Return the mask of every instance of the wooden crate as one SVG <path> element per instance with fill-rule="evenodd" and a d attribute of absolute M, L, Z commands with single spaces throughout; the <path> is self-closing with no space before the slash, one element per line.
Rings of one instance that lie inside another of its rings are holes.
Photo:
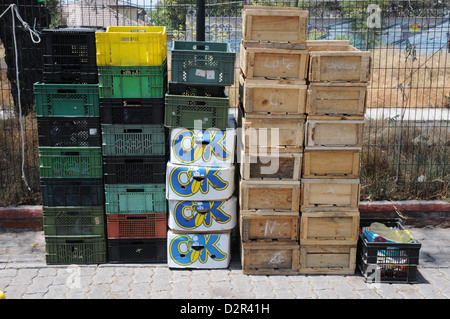
<path fill-rule="evenodd" d="M 239 198 L 241 211 L 249 211 L 262 212 L 269 211 L 299 212 L 300 196 L 300 181 L 273 181 L 261 180 L 257 181 L 251 180 L 240 180 L 240 194 Z"/>
<path fill-rule="evenodd" d="M 264 115 L 277 114 L 285 114 L 304 115 L 306 111 L 306 105 L 307 87 L 304 81 L 273 80 L 261 79 L 244 79 L 241 73 L 239 90 L 244 110 L 248 114 L 260 114 Z"/>
<path fill-rule="evenodd" d="M 308 98 L 306 112 L 309 115 L 344 115 L 348 116 L 357 115 L 361 116 L 365 114 L 367 89 L 368 83 L 330 83 L 311 83 L 308 88 Z"/>
<path fill-rule="evenodd" d="M 244 40 L 257 41 L 300 43 L 306 43 L 308 23 L 308 11 L 298 9 L 298 8 L 263 6 L 244 6 L 242 27 Z"/>
<path fill-rule="evenodd" d="M 298 274 L 299 262 L 299 244 L 271 243 L 251 242 L 253 243 L 241 243 L 241 256 L 242 270 L 244 274 L 294 274 Z"/>
<path fill-rule="evenodd" d="M 304 81 L 307 79 L 308 57 L 308 50 L 298 50 L 274 48 L 250 46 L 241 40 L 240 53 L 240 67 L 243 74 L 246 79 L 257 78 L 283 79 Z"/>
<path fill-rule="evenodd" d="M 309 147 L 304 149 L 303 159 L 302 178 L 359 178 L 360 172 L 361 148 L 344 148 L 340 149 L 326 148 L 321 148 L 317 149 L 314 147 Z"/>
<path fill-rule="evenodd" d="M 246 117 L 242 118 L 242 124 L 241 145 L 244 149 L 248 149 L 252 151 L 257 151 L 260 149 L 269 149 L 274 148 L 283 153 L 294 152 L 301 152 L 303 149 L 305 130 L 305 115 L 273 115 L 269 116 L 253 115 L 246 115 Z"/>
<path fill-rule="evenodd" d="M 286 180 L 299 181 L 301 177 L 303 153 L 298 152 L 296 153 L 281 153 L 276 149 L 270 149 L 266 150 L 262 150 L 259 152 L 252 152 L 244 150 L 239 150 L 240 156 L 240 177 L 245 180 L 253 179 L 257 180 L 262 179 Z"/>
<path fill-rule="evenodd" d="M 301 210 L 313 208 L 320 209 L 324 207 L 356 207 L 359 205 L 360 191 L 360 179 L 309 179 L 301 178 Z"/>
<path fill-rule="evenodd" d="M 300 231 L 300 244 L 304 245 L 350 245 L 357 245 L 360 214 L 357 208 L 346 211 L 331 211 L 305 212 L 301 212 Z"/>
<path fill-rule="evenodd" d="M 363 117 L 357 116 L 340 117 L 338 116 L 308 116 L 305 125 L 305 147 L 355 147 L 362 147 L 364 130 L 364 121 Z"/>
<path fill-rule="evenodd" d="M 260 242 L 297 242 L 299 234 L 299 212 L 266 212 L 260 213 L 241 211 L 240 214 L 240 230 L 241 240 L 244 242 L 252 242 L 256 241 Z"/>
<path fill-rule="evenodd" d="M 299 274 L 354 274 L 356 263 L 356 252 L 357 250 L 356 245 L 306 245 L 300 244 L 300 257 Z"/>
<path fill-rule="evenodd" d="M 370 81 L 371 55 L 370 51 L 361 51 L 351 46 L 349 41 L 332 40 L 328 41 L 317 40 L 307 41 L 307 47 L 310 56 L 309 69 L 309 73 L 308 77 L 310 82 L 366 82 Z"/>

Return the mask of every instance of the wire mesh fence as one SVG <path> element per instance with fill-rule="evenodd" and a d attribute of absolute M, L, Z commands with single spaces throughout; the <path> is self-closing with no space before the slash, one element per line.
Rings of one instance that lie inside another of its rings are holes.
<path fill-rule="evenodd" d="M 372 68 L 371 81 L 368 89 L 361 176 L 361 200 L 449 199 L 450 179 L 450 7 L 449 1 L 429 0 L 402 0 L 378 1 L 364 0 L 344 1 L 326 0 L 266 1 L 248 1 L 207 0 L 205 7 L 205 41 L 226 42 L 238 53 L 242 32 L 242 8 L 246 5 L 295 6 L 309 11 L 308 39 L 327 40 L 347 40 L 357 49 L 370 51 L 372 55 Z M 42 80 L 41 46 L 33 43 L 27 33 L 17 24 L 18 64 L 22 102 L 22 115 L 18 109 L 14 48 L 11 15 L 7 13 L 0 21 L 0 150 L 0 205 L 40 204 L 38 140 L 32 84 Z M 22 18 L 34 29 L 39 31 L 46 27 L 77 26 L 151 25 L 166 26 L 168 31 L 168 63 L 173 40 L 195 40 L 197 35 L 196 16 L 196 0 L 0 0 L 0 14 L 12 3 L 17 3 Z M 236 61 L 235 85 L 226 88 L 232 106 L 238 106 L 239 61 Z M 32 191 L 27 190 L 22 176 L 22 171 Z M 19 119 L 23 119 L 23 134 L 19 128 Z M 22 139 L 24 143 L 24 154 L 22 154 Z"/>

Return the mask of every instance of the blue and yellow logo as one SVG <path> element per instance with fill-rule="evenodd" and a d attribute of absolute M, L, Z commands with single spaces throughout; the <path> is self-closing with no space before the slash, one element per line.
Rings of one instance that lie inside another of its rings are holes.
<path fill-rule="evenodd" d="M 228 255 L 220 250 L 217 246 L 218 241 L 220 240 L 221 236 L 217 234 L 213 234 L 203 235 L 199 234 L 192 237 L 185 235 L 179 235 L 172 239 L 169 248 L 170 258 L 176 263 L 183 266 L 188 266 L 198 261 L 203 264 L 207 262 L 209 257 L 216 261 L 221 261 L 226 259 Z"/>
<path fill-rule="evenodd" d="M 190 164 L 202 159 L 205 163 L 210 162 L 213 156 L 222 161 L 226 161 L 230 159 L 233 154 L 227 150 L 226 139 L 226 131 L 214 130 L 214 129 L 196 132 L 187 129 L 183 129 L 174 136 L 172 143 L 172 147 L 173 153 L 177 160 L 183 163 Z"/>
<path fill-rule="evenodd" d="M 195 229 L 203 225 L 209 229 L 214 221 L 221 224 L 226 224 L 231 220 L 232 216 L 226 213 L 222 209 L 222 205 L 226 202 L 222 201 L 199 202 L 185 201 L 180 201 L 175 205 L 173 215 L 176 223 L 181 229 L 191 230 Z"/>
<path fill-rule="evenodd" d="M 188 166 L 175 166 L 170 173 L 169 179 L 169 183 L 172 191 L 179 196 L 184 197 L 188 197 L 194 195 L 200 190 L 202 194 L 208 194 L 210 187 L 218 191 L 226 190 L 229 184 L 219 176 L 220 168 L 212 167 L 197 167 L 193 168 Z"/>

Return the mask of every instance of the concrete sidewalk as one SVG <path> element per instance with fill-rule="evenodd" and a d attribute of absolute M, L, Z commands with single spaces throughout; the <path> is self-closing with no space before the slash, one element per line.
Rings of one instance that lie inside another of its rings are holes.
<path fill-rule="evenodd" d="M 0 230 L 0 290 L 4 292 L 7 299 L 135 299 L 146 298 L 198 299 L 368 299 L 448 299 L 450 295 L 450 229 L 441 227 L 426 227 L 422 228 L 410 228 L 412 235 L 423 245 L 420 251 L 419 280 L 418 284 L 386 284 L 368 284 L 357 270 L 354 275 L 243 275 L 241 267 L 238 252 L 234 252 L 231 264 L 227 269 L 211 270 L 178 270 L 170 269 L 164 264 L 108 264 L 79 266 L 73 265 L 46 265 L 45 260 L 45 243 L 43 230 Z"/>

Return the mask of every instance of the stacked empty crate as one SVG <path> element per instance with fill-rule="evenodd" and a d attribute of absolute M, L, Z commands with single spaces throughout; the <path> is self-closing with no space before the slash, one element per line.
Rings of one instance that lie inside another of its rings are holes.
<path fill-rule="evenodd" d="M 59 29 L 46 29 L 41 32 L 44 45 L 44 83 L 36 83 L 34 86 L 38 124 L 41 187 L 42 191 L 44 232 L 46 244 L 46 262 L 50 264 L 82 264 L 106 262 L 106 247 L 102 169 L 101 140 L 95 39 L 95 32 L 100 30 L 85 28 L 63 28 Z"/>
<path fill-rule="evenodd" d="M 307 115 L 305 135 L 304 166 L 302 172 L 302 188 L 300 246 L 300 273 L 353 274 L 355 270 L 355 263 L 359 224 L 360 164 L 366 102 L 366 89 L 369 81 L 370 61 L 370 52 L 362 52 L 350 46 L 348 41 L 307 41 L 307 47 L 310 55 Z"/>
<path fill-rule="evenodd" d="M 165 124 L 170 130 L 170 160 L 167 165 L 167 197 L 169 204 L 168 258 L 169 267 L 178 268 L 226 268 L 230 261 L 230 234 L 236 223 L 236 213 L 237 199 L 233 195 L 235 189 L 234 170 L 235 125 L 228 125 L 229 115 L 229 99 L 225 92 L 225 87 L 234 84 L 234 75 L 235 53 L 231 52 L 230 45 L 226 43 L 196 42 L 190 41 L 174 41 L 171 53 L 171 79 L 165 99 Z"/>
<path fill-rule="evenodd" d="M 107 218 L 107 231 L 109 262 L 136 262 L 157 263 L 166 262 L 167 204 L 165 197 L 166 143 L 166 135 L 163 121 L 164 117 L 164 97 L 167 87 L 167 36 L 165 27 L 130 27 L 107 27 L 106 32 L 96 34 L 102 138 L 103 166 L 104 174 L 105 210 Z"/>
<path fill-rule="evenodd" d="M 240 49 L 240 65 L 241 69 L 240 84 L 240 103 L 242 110 L 242 144 L 240 150 L 240 218 L 242 269 L 245 274 L 289 274 L 298 272 L 299 262 L 300 183 L 303 152 L 304 130 L 307 87 L 306 83 L 308 59 L 306 44 L 308 12 L 294 8 L 245 6 L 243 14 L 243 38 Z"/>

